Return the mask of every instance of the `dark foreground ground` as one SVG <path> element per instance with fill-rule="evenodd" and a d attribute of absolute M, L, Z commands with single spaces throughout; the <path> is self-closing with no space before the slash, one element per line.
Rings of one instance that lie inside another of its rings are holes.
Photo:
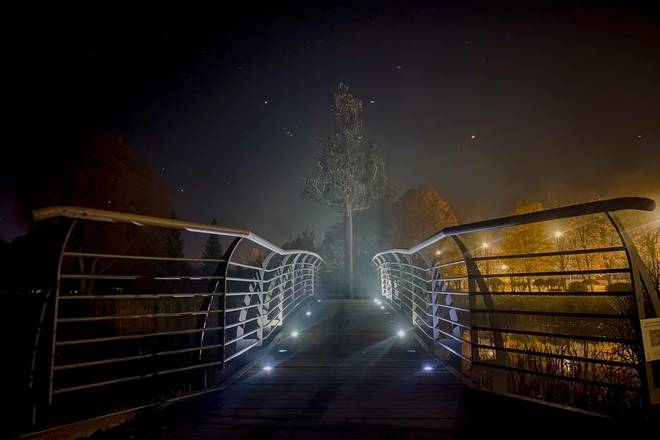
<path fill-rule="evenodd" d="M 614 422 L 469 389 L 417 343 L 409 327 L 389 307 L 383 310 L 366 300 L 325 300 L 311 303 L 288 324 L 281 338 L 263 358 L 225 391 L 200 399 L 143 414 L 133 423 L 95 436 L 96 439 L 118 438 L 137 439 L 362 439 L 416 439 L 481 438 L 485 435 L 495 438 L 526 438 L 551 437 L 570 438 L 597 435 L 601 438 L 620 437 L 619 430 L 629 433 L 639 427 L 627 422 Z M 402 339 L 397 334 L 399 329 L 410 330 Z M 289 334 L 294 330 L 301 332 L 296 339 Z M 272 366 L 272 371 L 264 371 L 264 366 Z"/>

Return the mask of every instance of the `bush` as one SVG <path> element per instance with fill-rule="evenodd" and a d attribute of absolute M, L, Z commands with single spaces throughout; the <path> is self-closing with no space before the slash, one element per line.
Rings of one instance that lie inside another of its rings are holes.
<path fill-rule="evenodd" d="M 611 292 L 632 291 L 632 286 L 630 283 L 624 282 L 616 282 L 609 284 L 607 287 L 607 292 Z"/>
<path fill-rule="evenodd" d="M 568 291 L 571 292 L 587 292 L 589 291 L 588 287 L 584 282 L 578 281 L 574 281 L 569 283 L 568 287 Z"/>

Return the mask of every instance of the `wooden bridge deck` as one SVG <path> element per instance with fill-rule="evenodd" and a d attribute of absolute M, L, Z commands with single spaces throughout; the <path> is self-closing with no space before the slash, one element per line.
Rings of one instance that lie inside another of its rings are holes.
<path fill-rule="evenodd" d="M 367 438 L 462 438 L 474 403 L 469 389 L 423 349 L 410 333 L 401 338 L 396 335 L 400 328 L 409 329 L 410 325 L 399 321 L 395 312 L 388 309 L 383 310 L 366 300 L 329 300 L 307 304 L 312 316 L 301 313 L 287 324 L 280 339 L 264 357 L 227 390 L 185 406 L 158 412 L 128 427 L 107 434 L 113 438 L 266 439 Z M 296 339 L 286 335 L 295 329 L 301 333 Z M 433 371 L 423 371 L 425 365 L 433 366 Z M 273 366 L 271 371 L 262 370 L 265 365 Z M 481 421 L 485 420 L 483 411 L 479 411 Z M 491 409 L 497 403 L 489 402 Z"/>

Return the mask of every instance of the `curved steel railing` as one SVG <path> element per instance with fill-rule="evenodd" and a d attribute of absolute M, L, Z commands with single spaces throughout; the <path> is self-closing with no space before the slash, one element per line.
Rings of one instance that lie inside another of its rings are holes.
<path fill-rule="evenodd" d="M 58 222 L 64 225 L 54 286 L 47 302 L 50 313 L 42 313 L 42 334 L 50 327 L 50 335 L 38 335 L 32 377 L 40 375 L 38 357 L 47 358 L 47 394 L 34 405 L 40 414 L 40 424 L 66 420 L 66 413 L 82 417 L 210 391 L 218 388 L 224 379 L 246 361 L 250 352 L 270 338 L 297 307 L 318 289 L 318 269 L 323 260 L 317 253 L 300 250 L 284 250 L 248 230 L 188 222 L 180 220 L 77 207 L 49 207 L 33 212 L 37 223 Z M 218 258 L 191 258 L 180 255 L 182 232 L 192 238 L 215 236 L 226 241 L 223 255 Z"/>
<path fill-rule="evenodd" d="M 380 277 L 381 295 L 409 318 L 416 329 L 433 342 L 454 367 L 480 387 L 502 393 L 522 395 L 556 403 L 604 412 L 620 411 L 660 402 L 660 385 L 654 381 L 651 359 L 646 359 L 641 334 L 641 320 L 660 317 L 660 300 L 654 283 L 636 250 L 631 237 L 613 213 L 622 210 L 653 211 L 656 203 L 651 199 L 628 197 L 562 207 L 445 228 L 409 249 L 392 249 L 377 254 L 372 258 Z"/>

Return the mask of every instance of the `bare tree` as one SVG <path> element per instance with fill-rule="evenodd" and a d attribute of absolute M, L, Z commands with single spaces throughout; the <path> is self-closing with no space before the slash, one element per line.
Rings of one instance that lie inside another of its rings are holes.
<path fill-rule="evenodd" d="M 348 85 L 340 84 L 334 95 L 335 107 L 334 111 L 335 121 L 335 132 L 319 147 L 318 170 L 312 177 L 305 178 L 303 196 L 322 202 L 343 214 L 345 219 L 346 236 L 345 245 L 345 267 L 348 277 L 348 285 L 350 296 L 354 296 L 353 216 L 353 212 L 367 209 L 392 190 L 384 171 L 384 162 L 375 145 L 364 139 L 361 114 L 363 109 L 362 101 L 349 93 Z"/>

